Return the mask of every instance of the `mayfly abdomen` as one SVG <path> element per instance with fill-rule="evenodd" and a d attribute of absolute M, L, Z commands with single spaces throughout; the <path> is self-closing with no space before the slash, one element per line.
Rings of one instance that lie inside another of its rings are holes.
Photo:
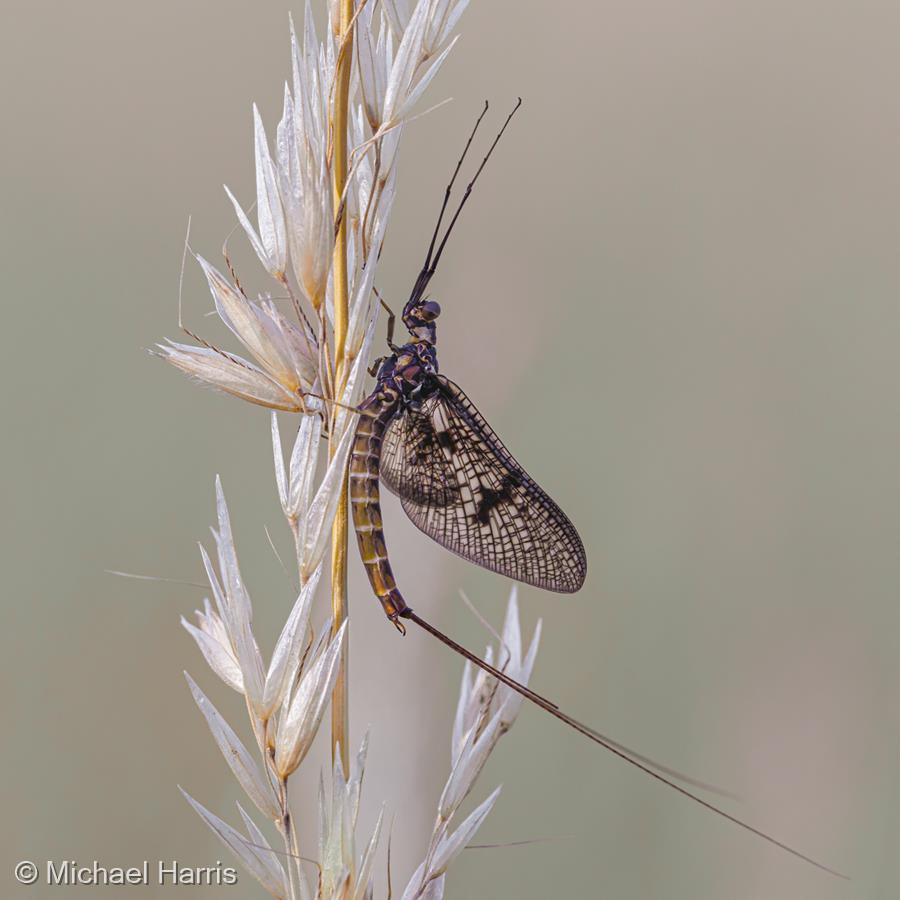
<path fill-rule="evenodd" d="M 363 405 L 353 444 L 349 469 L 349 492 L 353 521 L 361 557 L 374 592 L 381 603 L 387 616 L 401 631 L 405 630 L 398 619 L 408 608 L 397 588 L 388 557 L 384 536 L 380 504 L 379 467 L 383 438 L 387 425 L 396 413 L 399 397 L 392 393 L 377 393 Z"/>

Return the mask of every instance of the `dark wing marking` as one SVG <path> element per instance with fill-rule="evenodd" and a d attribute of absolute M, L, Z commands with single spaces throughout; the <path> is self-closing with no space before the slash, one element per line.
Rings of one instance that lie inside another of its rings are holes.
<path fill-rule="evenodd" d="M 379 468 L 380 480 L 392 492 L 417 504 L 445 506 L 458 501 L 459 492 L 454 471 L 445 458 L 442 448 L 446 446 L 449 437 L 446 432 L 436 433 L 430 413 L 425 408 L 421 411 L 400 408 L 398 415 L 388 424 L 383 440 Z"/>
<path fill-rule="evenodd" d="M 446 548 L 468 560 L 519 581 L 560 592 L 575 592 L 582 586 L 586 573 L 586 556 L 579 535 L 565 514 L 519 465 L 461 389 L 443 376 L 437 376 L 437 389 L 417 410 L 403 409 L 387 426 L 381 452 L 380 475 L 384 485 L 399 496 L 404 510 L 416 526 Z"/>

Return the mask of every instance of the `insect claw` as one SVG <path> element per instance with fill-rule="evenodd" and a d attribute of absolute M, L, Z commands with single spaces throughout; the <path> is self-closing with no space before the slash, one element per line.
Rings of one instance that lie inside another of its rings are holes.
<path fill-rule="evenodd" d="M 391 616 L 391 622 L 402 636 L 405 636 L 407 631 L 405 625 L 396 618 Z"/>

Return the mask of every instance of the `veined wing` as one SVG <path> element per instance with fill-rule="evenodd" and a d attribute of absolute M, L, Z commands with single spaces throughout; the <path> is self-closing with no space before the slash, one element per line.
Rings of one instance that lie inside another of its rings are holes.
<path fill-rule="evenodd" d="M 443 376 L 436 376 L 437 390 L 416 410 L 404 409 L 388 424 L 381 451 L 380 474 L 382 482 L 400 498 L 403 509 L 416 526 L 446 548 L 472 562 L 516 580 L 558 592 L 575 592 L 582 586 L 586 573 L 586 557 L 581 539 L 566 515 L 520 466 L 461 389 Z"/>

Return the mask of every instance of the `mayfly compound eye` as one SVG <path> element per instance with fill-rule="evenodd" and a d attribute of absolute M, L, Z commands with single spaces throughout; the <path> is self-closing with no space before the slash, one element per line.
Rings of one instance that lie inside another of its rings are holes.
<path fill-rule="evenodd" d="M 432 321 L 440 315 L 441 311 L 441 307 L 437 301 L 430 300 L 422 303 L 418 310 L 418 314 L 424 321 Z"/>

